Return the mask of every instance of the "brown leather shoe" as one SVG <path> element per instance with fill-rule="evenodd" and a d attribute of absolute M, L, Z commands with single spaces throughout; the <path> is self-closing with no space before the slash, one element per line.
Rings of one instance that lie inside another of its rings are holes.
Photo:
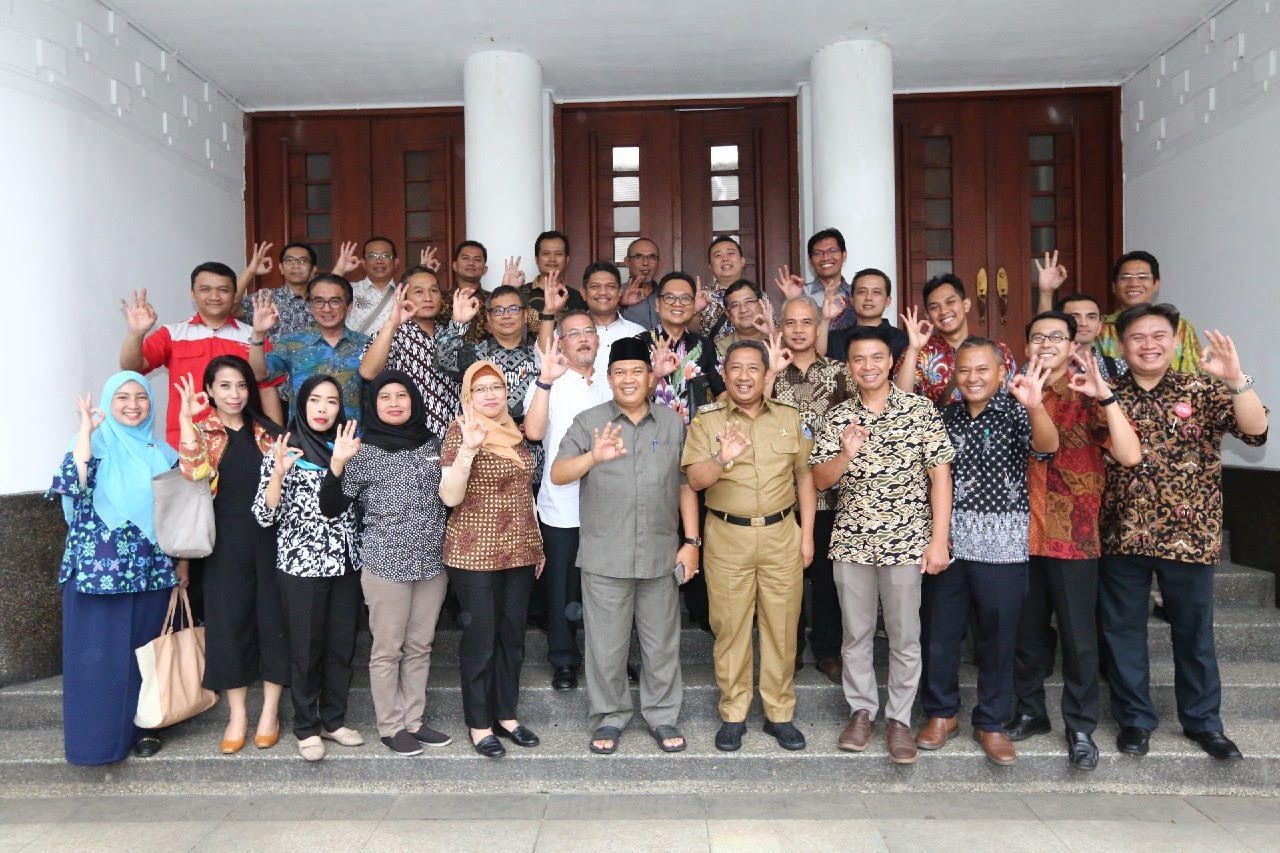
<path fill-rule="evenodd" d="M 869 712 L 861 709 L 851 716 L 838 741 L 838 748 L 845 751 L 861 752 L 866 749 L 872 730 L 872 722 Z"/>
<path fill-rule="evenodd" d="M 918 756 L 917 747 L 909 727 L 896 720 L 888 720 L 886 724 L 886 738 L 890 760 L 894 763 L 901 764 L 911 764 L 916 762 Z"/>
<path fill-rule="evenodd" d="M 974 740 L 980 744 L 985 752 L 988 759 L 996 764 L 1004 766 L 1016 763 L 1017 757 L 1013 743 L 1004 731 L 989 732 L 975 729 L 973 733 Z"/>
<path fill-rule="evenodd" d="M 842 684 L 842 660 L 838 658 L 823 658 L 816 661 L 816 666 L 817 670 L 827 677 L 834 684 Z"/>
<path fill-rule="evenodd" d="M 946 718 L 933 717 L 929 719 L 915 738 L 915 743 L 920 749 L 931 750 L 939 749 L 958 734 L 958 721 L 956 717 Z"/>

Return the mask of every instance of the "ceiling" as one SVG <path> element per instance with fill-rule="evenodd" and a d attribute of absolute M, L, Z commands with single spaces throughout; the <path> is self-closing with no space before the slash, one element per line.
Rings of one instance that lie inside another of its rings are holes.
<path fill-rule="evenodd" d="M 521 50 L 540 60 L 545 83 L 560 100 L 789 92 L 809 76 L 809 57 L 822 46 L 852 38 L 878 38 L 893 47 L 896 90 L 1110 84 L 1124 79 L 1193 28 L 1221 0 L 792 0 L 787 4 L 766 0 L 563 0 L 542 4 L 505 0 L 336 2 L 332 0 L 206 0 L 200 4 L 167 0 L 113 0 L 117 8 L 248 109 L 415 105 L 461 102 L 463 60 L 472 53 L 487 49 Z"/>

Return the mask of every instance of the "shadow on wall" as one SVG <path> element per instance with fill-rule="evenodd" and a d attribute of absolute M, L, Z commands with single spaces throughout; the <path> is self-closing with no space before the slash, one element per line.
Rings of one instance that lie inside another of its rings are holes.
<path fill-rule="evenodd" d="M 1280 499 L 1280 470 L 1252 467 L 1227 467 L 1223 469 L 1224 526 L 1230 532 L 1229 557 L 1235 563 L 1265 570 L 1280 576 Z M 1280 585 L 1277 585 L 1276 605 L 1280 608 Z M 1260 454 L 1262 448 L 1247 448 Z"/>
<path fill-rule="evenodd" d="M 5 592 L 0 598 L 0 686 L 56 675 L 61 672 L 61 608 L 57 576 L 65 542 L 66 528 L 58 502 L 46 501 L 40 492 L 0 495 L 0 588 Z"/>

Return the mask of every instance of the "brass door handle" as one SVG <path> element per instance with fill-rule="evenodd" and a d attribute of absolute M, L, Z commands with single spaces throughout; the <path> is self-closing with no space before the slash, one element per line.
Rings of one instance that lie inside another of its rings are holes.
<path fill-rule="evenodd" d="M 986 320 L 987 298 L 988 294 L 988 282 L 987 273 L 985 267 L 981 267 L 977 273 L 975 281 L 975 288 L 978 299 L 979 319 L 980 322 L 985 328 Z"/>
<path fill-rule="evenodd" d="M 1009 284 L 1008 274 L 1005 268 L 1000 267 L 997 272 L 996 286 L 999 303 L 999 317 L 1001 325 L 1004 325 L 1007 319 Z"/>

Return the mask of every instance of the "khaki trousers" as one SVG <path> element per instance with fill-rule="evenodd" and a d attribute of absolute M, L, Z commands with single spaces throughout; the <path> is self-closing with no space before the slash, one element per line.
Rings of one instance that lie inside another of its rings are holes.
<path fill-rule="evenodd" d="M 919 564 L 876 566 L 835 561 L 833 572 L 842 615 L 843 641 L 841 649 L 843 690 L 852 714 L 862 710 L 868 711 L 874 721 L 879 712 L 880 704 L 873 662 L 878 599 L 882 606 L 890 650 L 885 717 L 910 726 L 912 709 L 922 672 L 920 632 L 921 578 Z"/>
<path fill-rule="evenodd" d="M 719 713 L 724 722 L 744 722 L 753 694 L 753 660 L 752 621 L 755 616 L 760 640 L 760 693 L 766 718 L 773 722 L 791 722 L 795 707 L 794 674 L 797 628 L 803 597 L 803 567 L 800 551 L 801 530 L 791 515 L 774 525 L 756 528 L 733 525 L 708 514 L 705 527 L 705 553 L 703 561 L 709 600 L 710 624 L 715 635 L 714 662 L 717 685 L 720 692 Z"/>
<path fill-rule="evenodd" d="M 361 573 L 361 584 L 368 609 L 372 642 L 369 666 L 371 691 L 379 737 L 391 737 L 401 730 L 417 731 L 423 723 L 431 653 L 438 618 L 449 583 L 444 570 L 427 580 L 407 582 L 388 581 L 366 571 Z"/>

